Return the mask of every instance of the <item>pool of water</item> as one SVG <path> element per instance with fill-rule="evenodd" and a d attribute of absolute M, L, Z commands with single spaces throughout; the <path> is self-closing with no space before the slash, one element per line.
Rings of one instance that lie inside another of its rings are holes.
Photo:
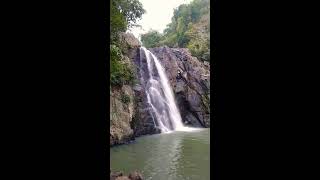
<path fill-rule="evenodd" d="M 110 148 L 110 163 L 112 171 L 121 171 L 127 174 L 133 171 L 137 170 L 141 172 L 146 180 L 210 180 L 210 129 L 201 129 L 199 130 L 195 130 L 188 132 L 180 131 L 162 134 L 152 135 L 137 138 L 134 142 L 126 145 L 122 145 Z"/>

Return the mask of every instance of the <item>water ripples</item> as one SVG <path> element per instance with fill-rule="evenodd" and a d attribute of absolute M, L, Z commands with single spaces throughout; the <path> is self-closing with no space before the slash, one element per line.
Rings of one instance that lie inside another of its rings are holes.
<path fill-rule="evenodd" d="M 209 179 L 210 169 L 209 163 L 210 155 L 210 138 L 209 136 L 210 132 L 209 128 L 200 130 L 188 132 L 182 131 L 148 136 L 137 138 L 135 143 L 127 145 L 118 146 L 110 149 L 111 153 L 110 155 L 111 159 L 111 168 L 114 170 L 120 170 L 128 173 L 137 170 L 142 171 L 145 179 L 164 180 L 183 180 L 188 179 L 193 180 L 197 179 L 204 180 Z"/>

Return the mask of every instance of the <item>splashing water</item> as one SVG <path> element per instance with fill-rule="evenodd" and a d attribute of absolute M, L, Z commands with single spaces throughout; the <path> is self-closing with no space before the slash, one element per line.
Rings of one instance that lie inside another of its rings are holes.
<path fill-rule="evenodd" d="M 160 131 L 166 133 L 174 131 L 189 131 L 198 130 L 198 128 L 190 128 L 183 125 L 180 113 L 176 105 L 175 101 L 174 96 L 164 69 L 159 61 L 156 56 L 144 47 L 140 47 L 140 51 L 142 50 L 146 57 L 148 68 L 148 72 L 149 78 L 147 82 L 146 90 L 147 98 L 148 102 L 151 107 L 152 111 L 152 117 L 156 127 L 157 126 L 162 130 Z M 156 71 L 153 70 L 155 66 Z M 157 71 L 158 76 L 155 75 Z"/>

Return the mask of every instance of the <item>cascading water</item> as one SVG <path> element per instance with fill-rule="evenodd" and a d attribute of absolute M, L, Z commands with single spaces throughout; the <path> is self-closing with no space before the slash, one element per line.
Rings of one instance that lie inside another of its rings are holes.
<path fill-rule="evenodd" d="M 148 102 L 151 107 L 153 120 L 156 126 L 160 128 L 162 132 L 167 132 L 175 130 L 182 130 L 187 129 L 183 126 L 180 113 L 176 105 L 174 98 L 173 92 L 171 88 L 167 78 L 164 70 L 158 59 L 150 51 L 143 47 L 141 47 L 140 51 L 143 51 L 147 60 L 148 74 L 149 77 L 146 83 L 146 90 L 147 98 Z M 156 70 L 153 70 L 155 66 Z"/>

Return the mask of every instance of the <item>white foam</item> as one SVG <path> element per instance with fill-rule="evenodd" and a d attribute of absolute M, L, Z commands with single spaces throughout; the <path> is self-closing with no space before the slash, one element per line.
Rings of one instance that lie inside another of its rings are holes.
<path fill-rule="evenodd" d="M 199 131 L 203 130 L 205 128 L 199 128 L 185 127 L 181 127 L 174 130 L 177 131 L 182 131 L 186 132 Z"/>

